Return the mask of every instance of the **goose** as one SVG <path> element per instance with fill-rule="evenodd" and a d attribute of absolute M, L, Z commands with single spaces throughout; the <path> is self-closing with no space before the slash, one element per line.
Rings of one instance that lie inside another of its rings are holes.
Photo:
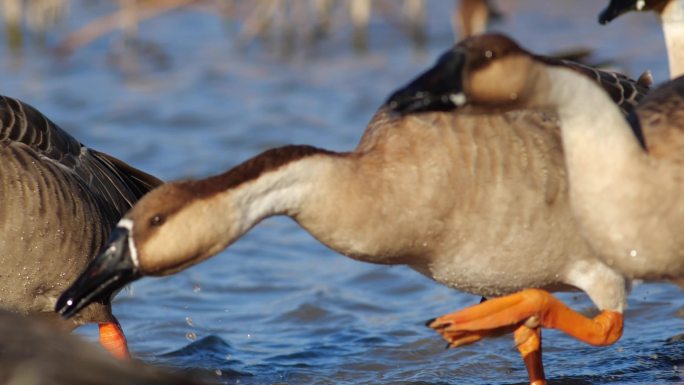
<path fill-rule="evenodd" d="M 599 23 L 606 24 L 623 14 L 632 11 L 653 11 L 658 14 L 661 22 L 667 50 L 670 74 L 670 78 L 674 79 L 684 74 L 684 0 L 611 0 L 608 6 L 599 14 Z"/>
<path fill-rule="evenodd" d="M 322 243 L 341 254 L 360 261 L 390 265 L 406 265 L 440 283 L 476 295 L 494 297 L 515 293 L 525 288 L 585 291 L 605 314 L 593 320 L 566 310 L 572 321 L 558 320 L 557 326 L 600 344 L 599 338 L 593 338 L 607 322 L 611 328 L 606 343 L 619 337 L 628 283 L 623 276 L 598 259 L 580 233 L 570 208 L 559 128 L 553 115 L 526 111 L 478 116 L 451 112 L 453 101 L 438 91 L 449 89 L 452 75 L 444 70 L 457 64 L 449 51 L 438 61 L 437 66 L 397 92 L 375 113 L 355 150 L 338 153 L 306 145 L 290 145 L 268 150 L 220 174 L 205 179 L 178 181 L 162 185 L 146 195 L 119 221 L 103 251 L 57 302 L 56 311 L 67 318 L 93 301 L 108 297 L 125 284 L 145 276 L 164 276 L 184 270 L 221 252 L 266 217 L 286 214 Z M 587 73 L 612 92 L 623 108 L 629 110 L 646 91 L 638 84 L 628 78 L 569 63 L 565 64 Z M 521 349 L 532 384 L 545 383 L 539 346 L 528 344 Z M 521 322 L 517 335 L 538 335 L 539 328 Z M 430 106 L 441 111 L 402 114 L 400 106 L 407 110 Z M 471 342 L 487 334 L 466 336 Z M 437 90 L 419 91 L 427 85 L 434 85 Z"/>
<path fill-rule="evenodd" d="M 668 82 L 644 97 L 627 120 L 609 94 L 586 76 L 546 58 L 532 54 L 504 35 L 492 34 L 465 40 L 452 52 L 459 64 L 450 67 L 452 88 L 448 92 L 449 98 L 470 106 L 477 112 L 514 110 L 522 108 L 554 111 L 559 115 L 564 153 L 568 174 L 571 207 L 583 234 L 606 265 L 630 279 L 671 280 L 681 285 L 684 278 L 684 210 L 682 194 L 684 190 L 684 118 L 680 111 L 684 105 L 684 76 Z M 430 324 L 448 338 L 457 338 L 507 327 L 523 320 L 544 327 L 554 327 L 558 313 L 553 311 L 553 307 L 565 308 L 560 302 L 547 293 L 537 289 L 528 289 L 437 318 Z M 535 300 L 544 304 L 531 313 L 525 303 Z M 523 335 L 517 342 L 525 344 L 535 338 Z M 611 328 L 607 321 L 602 327 Z M 635 126 L 640 135 L 634 135 Z"/>
<path fill-rule="evenodd" d="M 109 299 L 93 302 L 69 322 L 56 317 L 53 310 L 58 296 L 81 273 L 107 240 L 108 234 L 125 211 L 146 192 L 161 183 L 158 179 L 132 167 L 109 155 L 87 148 L 33 107 L 10 97 L 0 96 L 0 223 L 0 308 L 24 314 L 34 314 L 53 319 L 59 327 L 69 330 L 85 323 L 99 323 L 100 343 L 113 354 L 120 357 L 128 356 L 126 340 L 119 323 L 112 313 Z"/>
<path fill-rule="evenodd" d="M 44 320 L 25 316 L 0 309 L 0 333 L 3 337 L 0 341 L 0 383 L 8 385 L 141 385 L 197 385 L 204 383 L 176 373 L 172 373 L 132 360 L 117 360 L 76 336 L 55 330 L 53 326 Z"/>
<path fill-rule="evenodd" d="M 498 9 L 494 5 L 491 0 L 459 0 L 458 5 L 454 10 L 452 17 L 452 28 L 456 37 L 460 40 L 469 37 L 486 33 L 490 29 L 490 24 L 505 18 L 504 14 Z M 583 64 L 593 67 L 604 68 L 612 66 L 612 62 L 608 60 L 595 61 L 592 57 L 593 53 L 592 49 L 584 47 L 575 47 L 561 50 L 548 54 L 559 59 L 566 60 Z M 645 74 L 639 79 L 647 88 L 650 87 L 648 76 L 650 76 L 650 72 Z"/>

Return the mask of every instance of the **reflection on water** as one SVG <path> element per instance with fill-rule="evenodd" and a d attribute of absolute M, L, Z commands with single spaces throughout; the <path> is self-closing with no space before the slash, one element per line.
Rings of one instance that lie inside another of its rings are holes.
<path fill-rule="evenodd" d="M 14 57 L 4 45 L 0 50 L 0 92 L 28 101 L 88 145 L 107 152 L 165 179 L 203 176 L 223 170 L 267 148 L 288 143 L 306 143 L 339 151 L 355 146 L 370 116 L 391 92 L 431 64 L 438 54 L 453 43 L 450 19 L 451 2 L 427 2 L 428 44 L 425 51 L 416 53 L 394 27 L 385 23 L 371 24 L 367 55 L 355 56 L 346 36 L 327 40 L 308 55 L 283 60 L 259 42 L 253 50 L 237 51 L 226 38 L 224 21 L 208 12 L 172 12 L 139 24 L 139 45 L 122 47 L 116 33 L 104 36 L 61 60 L 32 48 Z M 527 376 L 509 335 L 447 352 L 438 336 L 423 326 L 425 319 L 475 303 L 480 299 L 445 288 L 403 267 L 374 266 L 352 261 L 325 249 L 288 219 L 276 218 L 265 221 L 220 256 L 173 277 L 138 281 L 114 301 L 114 309 L 128 335 L 133 353 L 145 360 L 200 372 L 227 384 L 309 383 L 438 384 L 523 384 Z M 664 284 L 637 285 L 630 298 L 624 337 L 614 346 L 599 348 L 585 346 L 555 331 L 545 331 L 545 361 L 552 384 L 659 384 L 684 382 L 684 356 L 682 291 Z M 579 45 L 595 48 L 597 58 L 610 59 L 634 75 L 649 67 L 661 81 L 667 74 L 665 55 L 657 21 L 649 16 L 630 16 L 608 27 L 597 26 L 595 14 L 602 5 L 593 1 L 510 0 L 499 5 L 507 17 L 498 27 L 542 53 Z M 109 2 L 85 2 L 88 6 L 72 7 L 63 25 L 75 28 L 116 8 Z M 576 309 L 591 310 L 591 302 L 582 294 L 562 295 Z M 64 37 L 57 32 L 48 39 L 57 42 Z M 85 327 L 83 333 L 92 336 L 95 330 Z"/>

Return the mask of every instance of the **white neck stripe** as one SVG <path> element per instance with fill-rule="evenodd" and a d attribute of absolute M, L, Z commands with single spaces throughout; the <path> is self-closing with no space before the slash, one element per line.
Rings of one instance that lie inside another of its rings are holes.
<path fill-rule="evenodd" d="M 136 269 L 139 268 L 139 262 L 137 250 L 134 243 L 132 234 L 133 228 L 133 221 L 127 218 L 123 218 L 118 222 L 117 227 L 124 228 L 128 230 L 128 240 L 130 253 L 132 261 Z"/>

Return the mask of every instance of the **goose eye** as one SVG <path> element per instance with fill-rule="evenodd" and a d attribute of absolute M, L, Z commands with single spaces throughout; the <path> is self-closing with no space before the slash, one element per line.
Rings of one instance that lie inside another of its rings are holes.
<path fill-rule="evenodd" d="M 490 59 L 496 58 L 495 57 L 495 55 L 494 51 L 490 50 L 486 50 L 484 53 L 485 58 Z"/>
<path fill-rule="evenodd" d="M 153 226 L 159 226 L 164 223 L 165 217 L 161 214 L 156 214 L 158 215 L 154 215 L 150 220 L 150 224 Z"/>

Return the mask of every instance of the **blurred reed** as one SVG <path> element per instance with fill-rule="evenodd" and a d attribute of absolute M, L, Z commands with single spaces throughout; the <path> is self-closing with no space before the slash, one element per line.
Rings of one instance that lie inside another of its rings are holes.
<path fill-rule="evenodd" d="M 58 21 L 66 14 L 69 6 L 69 0 L 1 0 L 0 8 L 5 26 L 5 31 L 6 41 L 12 52 L 19 52 L 24 44 L 24 35 L 32 36 L 41 45 L 45 45 L 46 34 L 57 25 Z"/>
<path fill-rule="evenodd" d="M 270 47 L 275 46 L 281 54 L 288 55 L 298 50 L 306 49 L 330 37 L 334 34 L 351 30 L 351 44 L 357 52 L 365 52 L 369 46 L 369 26 L 376 21 L 383 21 L 397 28 L 417 47 L 422 47 L 427 41 L 426 0 L 0 0 L 0 4 L 4 22 L 6 42 L 15 53 L 25 44 L 25 35 L 37 36 L 44 43 L 46 34 L 54 32 L 54 28 L 70 6 L 81 6 L 93 3 L 99 4 L 116 3 L 116 9 L 111 13 L 89 21 L 78 29 L 67 34 L 56 46 L 56 50 L 63 54 L 70 53 L 111 32 L 121 29 L 124 40 L 136 39 L 139 33 L 138 26 L 140 22 L 173 10 L 196 11 L 209 11 L 235 25 L 237 31 L 235 42 L 238 47 L 246 47 L 257 41 L 264 42 Z M 452 2 L 433 0 L 443 2 L 447 14 L 459 11 Z"/>
<path fill-rule="evenodd" d="M 407 35 L 416 46 L 422 46 L 426 39 L 426 20 L 425 0 L 311 0 L 307 1 L 297 0 L 260 0 L 253 2 L 254 6 L 249 9 L 244 9 L 242 25 L 237 37 L 237 46 L 244 47 L 256 40 L 260 40 L 277 44 L 282 54 L 289 54 L 298 47 L 306 48 L 331 36 L 334 31 L 342 30 L 351 24 L 351 42 L 356 51 L 363 52 L 368 49 L 368 31 L 373 18 L 383 19 L 398 28 Z M 279 40 L 274 42 L 274 36 Z"/>

